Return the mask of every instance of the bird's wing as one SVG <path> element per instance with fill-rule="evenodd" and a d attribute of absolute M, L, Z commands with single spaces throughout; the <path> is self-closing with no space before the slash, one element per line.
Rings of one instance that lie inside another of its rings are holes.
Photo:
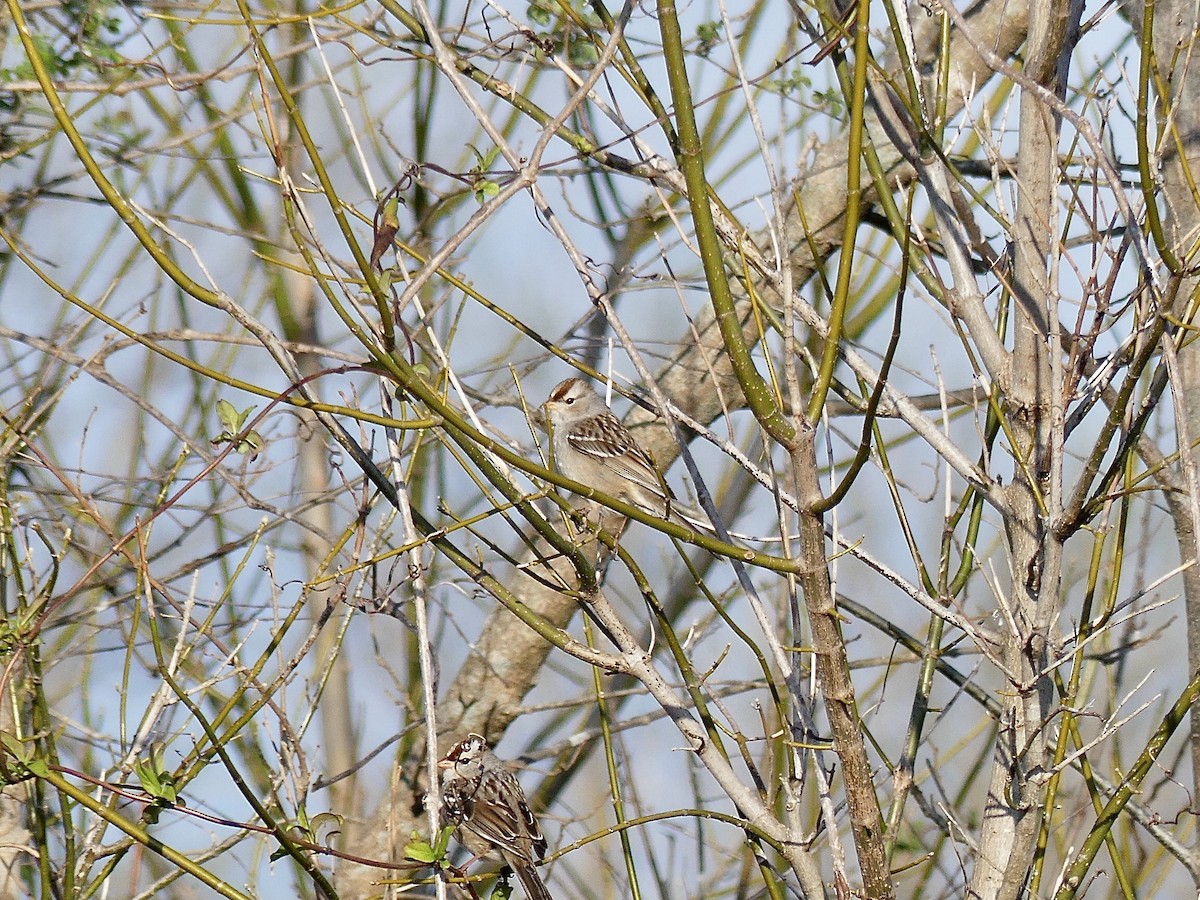
<path fill-rule="evenodd" d="M 610 414 L 605 414 L 599 418 L 599 427 L 576 429 L 567 435 L 567 440 L 574 449 L 610 466 L 621 476 L 657 496 L 674 499 L 673 493 L 660 475 L 652 459 L 629 435 L 625 428 Z"/>
<path fill-rule="evenodd" d="M 546 851 L 546 841 L 534 816 L 526 803 L 522 800 L 517 805 L 517 809 L 511 808 L 508 804 L 480 802 L 476 800 L 462 822 L 465 827 L 493 845 L 510 850 L 528 859 L 540 859 Z"/>

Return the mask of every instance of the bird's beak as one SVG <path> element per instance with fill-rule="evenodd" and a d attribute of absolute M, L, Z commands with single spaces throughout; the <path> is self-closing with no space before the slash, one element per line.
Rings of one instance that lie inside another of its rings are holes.
<path fill-rule="evenodd" d="M 446 759 L 441 759 L 437 764 L 437 769 L 442 770 L 452 768 L 454 765 L 453 761 Z"/>

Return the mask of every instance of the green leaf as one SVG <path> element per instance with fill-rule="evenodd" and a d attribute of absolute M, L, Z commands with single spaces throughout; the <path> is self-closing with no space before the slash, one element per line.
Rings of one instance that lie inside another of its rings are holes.
<path fill-rule="evenodd" d="M 291 823 L 288 830 L 298 839 L 310 842 L 314 842 L 314 833 L 312 829 L 312 825 L 308 817 L 306 806 L 301 802 L 296 812 L 296 818 L 295 822 Z"/>
<path fill-rule="evenodd" d="M 49 773 L 49 768 L 45 760 L 37 757 L 34 748 L 28 743 L 7 732 L 0 732 L 0 741 L 4 747 L 3 759 L 0 759 L 0 775 L 6 783 L 15 783 L 29 776 L 46 777 Z"/>
<path fill-rule="evenodd" d="M 159 809 L 176 807 L 178 800 L 176 776 L 164 764 L 165 745 L 160 742 L 155 742 L 150 746 L 148 759 L 135 762 L 133 770 L 144 792 L 154 800 L 143 813 L 143 819 L 152 824 L 157 823 Z"/>
<path fill-rule="evenodd" d="M 439 834 L 435 847 L 438 854 L 438 858 L 443 858 L 448 850 L 449 842 L 456 829 L 455 825 L 444 825 Z"/>
<path fill-rule="evenodd" d="M 430 865 L 440 858 L 433 846 L 423 839 L 414 839 L 406 844 L 404 848 L 404 858 L 416 862 Z"/>
<path fill-rule="evenodd" d="M 176 783 L 176 778 L 171 772 L 159 772 L 160 790 L 160 794 L 159 798 L 163 803 L 168 804 L 172 807 L 176 805 L 178 798 Z"/>
<path fill-rule="evenodd" d="M 344 818 L 340 815 L 330 812 L 324 812 L 317 815 L 312 821 L 310 827 L 316 841 L 328 846 L 334 837 L 340 834 Z"/>
<path fill-rule="evenodd" d="M 599 52 L 594 44 L 580 40 L 571 41 L 569 52 L 569 57 L 573 65 L 586 68 L 595 64 L 599 58 Z"/>
<path fill-rule="evenodd" d="M 19 761 L 24 762 L 28 752 L 27 745 L 10 733 L 6 732 L 0 732 L 0 742 L 8 754 Z"/>
<path fill-rule="evenodd" d="M 217 412 L 225 432 L 224 437 L 231 438 L 244 428 L 251 412 L 256 408 L 252 405 L 239 413 L 231 403 L 223 399 L 219 399 L 217 403 Z"/>
<path fill-rule="evenodd" d="M 17 615 L 11 615 L 7 618 L 0 620 L 0 654 L 8 653 L 27 643 L 28 638 L 44 608 L 46 598 L 40 594 Z"/>
<path fill-rule="evenodd" d="M 259 433 L 253 430 L 243 435 L 241 433 L 255 406 L 250 406 L 240 412 L 228 401 L 219 398 L 217 405 L 217 412 L 223 426 L 223 431 L 209 442 L 215 446 L 236 440 L 235 450 L 240 453 L 250 455 L 250 461 L 254 461 L 265 446 L 265 441 Z"/>
<path fill-rule="evenodd" d="M 331 838 L 340 833 L 340 828 L 343 821 L 342 817 L 334 813 L 327 812 L 321 813 L 311 819 L 308 816 L 306 808 L 303 804 L 297 810 L 295 822 L 290 824 L 288 829 L 292 836 L 301 841 L 311 844 L 323 843 L 328 844 Z"/>
<path fill-rule="evenodd" d="M 160 788 L 160 783 L 158 778 L 158 774 L 151 765 L 139 762 L 134 764 L 134 772 L 143 790 L 148 794 L 155 796 Z"/>
<path fill-rule="evenodd" d="M 264 447 L 265 441 L 258 432 L 252 430 L 245 435 L 237 444 L 236 451 L 243 454 L 250 454 L 250 461 L 253 462 Z"/>
<path fill-rule="evenodd" d="M 697 28 L 698 45 L 696 53 L 702 57 L 706 57 L 716 46 L 721 41 L 722 24 L 718 21 L 711 21 L 700 24 Z"/>
<path fill-rule="evenodd" d="M 500 152 L 498 147 L 492 147 L 486 154 L 482 154 L 474 145 L 468 145 L 477 162 L 476 166 L 470 170 L 472 174 L 478 175 L 489 170 L 498 157 Z"/>
<path fill-rule="evenodd" d="M 445 859 L 450 840 L 456 829 L 456 825 L 450 824 L 443 827 L 438 834 L 435 842 L 431 844 L 417 830 L 411 833 L 412 840 L 404 846 L 404 858 L 428 865 L 438 864 Z"/>
<path fill-rule="evenodd" d="M 478 203 L 482 204 L 498 195 L 500 191 L 499 185 L 492 181 L 484 179 L 476 182 L 473 189 L 475 198 Z"/>
<path fill-rule="evenodd" d="M 217 403 L 217 413 L 226 433 L 228 433 L 230 437 L 239 430 L 238 424 L 239 416 L 234 406 L 224 399 L 219 399 Z"/>

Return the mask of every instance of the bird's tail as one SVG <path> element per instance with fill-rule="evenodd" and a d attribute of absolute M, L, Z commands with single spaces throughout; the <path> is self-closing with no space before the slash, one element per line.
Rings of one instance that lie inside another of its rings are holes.
<path fill-rule="evenodd" d="M 523 886 L 528 900 L 553 900 L 552 896 L 534 867 L 527 864 L 512 867 Z"/>

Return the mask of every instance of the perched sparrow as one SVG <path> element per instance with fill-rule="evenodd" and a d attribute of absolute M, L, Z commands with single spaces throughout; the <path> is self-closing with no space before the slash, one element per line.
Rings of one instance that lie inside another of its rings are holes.
<path fill-rule="evenodd" d="M 520 879 L 529 900 L 554 900 L 532 864 L 545 855 L 547 844 L 516 777 L 489 747 L 483 737 L 472 733 L 453 747 L 438 764 L 443 799 L 442 814 L 443 821 L 456 824 L 460 830 L 481 839 L 490 851 L 495 851 Z"/>
<path fill-rule="evenodd" d="M 568 378 L 556 386 L 542 407 L 548 420 L 551 432 L 554 463 L 561 474 L 659 517 L 667 518 L 683 526 L 711 530 L 712 526 L 704 514 L 679 503 L 649 457 L 625 427 L 609 410 L 599 395 L 585 382 L 577 378 Z"/>

